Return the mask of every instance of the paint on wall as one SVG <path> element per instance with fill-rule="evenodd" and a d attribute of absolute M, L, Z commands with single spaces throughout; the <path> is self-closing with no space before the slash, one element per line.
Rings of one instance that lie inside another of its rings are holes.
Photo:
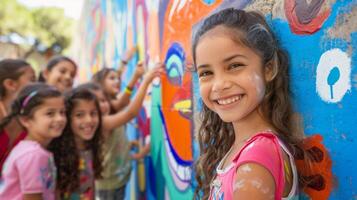
<path fill-rule="evenodd" d="M 357 194 L 357 174 L 345 169 L 355 169 L 357 165 L 354 155 L 357 132 L 355 111 L 357 110 L 357 71 L 356 67 L 357 55 L 357 27 L 356 22 L 357 4 L 356 0 L 337 1 L 333 0 L 260 0 L 253 1 L 245 0 L 240 1 L 224 0 L 209 1 L 205 0 L 190 1 L 166 0 L 107 1 L 90 0 L 86 2 L 79 33 L 81 34 L 79 45 L 80 77 L 82 81 L 88 80 L 93 72 L 104 66 L 116 67 L 125 49 L 135 44 L 140 45 L 140 54 L 130 63 L 123 80 L 129 79 L 138 58 L 145 58 L 149 69 L 157 61 L 166 61 L 167 75 L 156 81 L 150 92 L 139 118 L 139 127 L 134 124 L 127 133 L 135 138 L 142 138 L 150 129 L 151 141 L 151 160 L 145 160 L 145 195 L 138 187 L 137 176 L 134 176 L 129 195 L 134 199 L 191 199 L 195 183 L 192 165 L 198 154 L 197 142 L 194 138 L 194 133 L 198 126 L 197 116 L 201 108 L 201 102 L 198 92 L 198 82 L 197 75 L 186 70 L 192 63 L 190 42 L 193 29 L 203 17 L 226 7 L 233 7 L 261 11 L 266 17 L 281 44 L 289 53 L 291 64 L 290 72 L 294 107 L 303 120 L 305 133 L 310 137 L 306 144 L 307 149 L 317 149 L 323 156 L 320 162 L 315 162 L 314 167 L 321 169 L 314 174 L 304 174 L 304 176 L 315 176 L 325 186 L 307 190 L 302 199 L 354 199 Z M 338 187 L 334 186 L 334 178 L 338 183 Z M 134 169 L 133 174 L 138 174 Z"/>

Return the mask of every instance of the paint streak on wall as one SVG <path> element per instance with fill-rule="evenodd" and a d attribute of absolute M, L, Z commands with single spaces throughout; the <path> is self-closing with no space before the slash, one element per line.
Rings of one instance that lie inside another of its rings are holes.
<path fill-rule="evenodd" d="M 357 27 L 356 22 L 357 0 L 338 1 L 332 0 L 243 0 L 239 1 L 229 0 L 129 0 L 103 1 L 89 0 L 85 3 L 79 34 L 78 58 L 80 66 L 80 78 L 82 82 L 88 80 L 93 72 L 103 67 L 117 67 L 124 50 L 135 44 L 139 46 L 139 54 L 130 62 L 124 78 L 124 84 L 130 77 L 138 60 L 145 60 L 149 69 L 158 61 L 165 61 L 167 75 L 160 80 L 155 80 L 138 119 L 128 125 L 128 135 L 132 138 L 137 138 L 143 143 L 145 136 L 151 134 L 151 156 L 145 159 L 145 176 L 142 166 L 135 166 L 128 195 L 133 199 L 191 199 L 195 185 L 193 168 L 193 163 L 198 154 L 194 133 L 199 124 L 197 116 L 201 108 L 198 87 L 197 75 L 186 70 L 192 63 L 190 42 L 193 29 L 197 28 L 201 19 L 207 15 L 227 7 L 243 8 L 249 10 L 258 10 L 263 13 L 277 35 L 277 39 L 290 55 L 291 65 L 290 73 L 294 105 L 299 115 L 303 116 L 305 133 L 310 137 L 306 142 L 306 149 L 313 149 L 323 157 L 312 164 L 317 171 L 311 175 L 304 172 L 303 176 L 316 178 L 319 182 L 304 190 L 303 199 L 354 199 L 357 194 L 357 174 L 347 169 L 357 169 L 357 162 L 354 157 L 357 133 L 355 112 L 357 108 L 357 71 L 356 67 L 357 55 Z M 338 187 L 334 187 L 333 176 L 337 179 Z"/>

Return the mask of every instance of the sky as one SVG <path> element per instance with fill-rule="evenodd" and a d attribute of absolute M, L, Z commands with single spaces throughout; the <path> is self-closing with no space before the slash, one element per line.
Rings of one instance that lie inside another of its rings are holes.
<path fill-rule="evenodd" d="M 80 16 L 84 0 L 18 0 L 18 2 L 30 8 L 37 7 L 46 7 L 50 6 L 63 8 L 66 16 L 70 17 L 77 20 L 81 17 Z"/>

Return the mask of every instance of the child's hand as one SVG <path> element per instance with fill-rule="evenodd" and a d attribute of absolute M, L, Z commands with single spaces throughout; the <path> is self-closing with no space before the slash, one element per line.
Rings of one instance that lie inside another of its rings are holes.
<path fill-rule="evenodd" d="M 139 160 L 145 157 L 147 155 L 145 154 L 141 151 L 140 151 L 137 153 L 131 154 L 131 158 L 135 160 Z"/>
<path fill-rule="evenodd" d="M 142 77 L 145 72 L 145 68 L 143 64 L 143 62 L 138 62 L 138 63 L 134 72 L 134 76 L 138 78 Z"/>
<path fill-rule="evenodd" d="M 134 141 L 130 141 L 129 146 L 130 149 L 134 148 L 139 146 L 139 142 L 136 140 L 132 140 Z"/>
<path fill-rule="evenodd" d="M 144 80 L 146 80 L 150 82 L 156 77 L 161 75 L 161 74 L 165 72 L 165 64 L 161 63 L 159 63 L 155 64 L 155 67 L 154 67 L 148 71 L 145 75 Z"/>

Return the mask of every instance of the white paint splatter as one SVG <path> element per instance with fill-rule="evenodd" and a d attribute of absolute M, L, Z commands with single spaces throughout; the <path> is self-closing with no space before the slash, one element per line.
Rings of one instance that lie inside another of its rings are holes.
<path fill-rule="evenodd" d="M 316 90 L 318 94 L 322 100 L 328 103 L 335 103 L 340 102 L 346 93 L 346 92 L 351 91 L 351 58 L 347 54 L 347 53 L 337 48 L 324 52 L 320 58 L 320 60 L 316 70 Z M 332 75 L 332 70 L 338 71 L 338 75 L 336 75 L 335 80 L 332 85 L 328 82 Z"/>
<path fill-rule="evenodd" d="M 160 2 L 159 0 L 148 0 L 146 1 L 145 2 L 145 3 L 147 7 L 147 8 L 149 11 L 158 13 Z"/>
<path fill-rule="evenodd" d="M 243 188 L 245 181 L 245 179 L 241 179 L 241 180 L 236 181 L 233 187 L 233 191 L 235 191 L 235 190 Z"/>
<path fill-rule="evenodd" d="M 240 171 L 243 173 L 248 173 L 252 171 L 252 170 L 249 165 L 245 165 L 241 167 L 240 166 Z"/>
<path fill-rule="evenodd" d="M 260 189 L 262 185 L 263 184 L 261 179 L 254 179 L 250 181 L 252 185 L 253 186 L 258 189 Z"/>
<path fill-rule="evenodd" d="M 262 188 L 261 190 L 263 194 L 265 194 L 269 193 L 270 189 L 268 188 Z"/>
<path fill-rule="evenodd" d="M 254 72 L 253 78 L 253 82 L 256 86 L 256 90 L 259 101 L 262 100 L 265 94 L 265 85 L 263 81 L 262 77 L 255 73 Z"/>
<path fill-rule="evenodd" d="M 187 0 L 174 0 L 174 1 L 171 8 L 169 15 L 169 21 L 171 22 L 173 16 L 175 12 L 179 12 L 185 5 L 187 2 Z"/>

